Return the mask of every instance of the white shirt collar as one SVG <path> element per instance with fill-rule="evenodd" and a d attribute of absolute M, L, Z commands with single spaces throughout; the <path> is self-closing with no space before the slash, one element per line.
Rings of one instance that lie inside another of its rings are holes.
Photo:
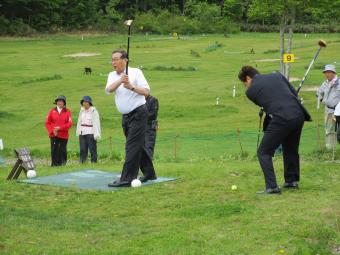
<path fill-rule="evenodd" d="M 59 114 L 60 114 L 63 108 L 59 108 L 57 105 L 57 110 Z"/>

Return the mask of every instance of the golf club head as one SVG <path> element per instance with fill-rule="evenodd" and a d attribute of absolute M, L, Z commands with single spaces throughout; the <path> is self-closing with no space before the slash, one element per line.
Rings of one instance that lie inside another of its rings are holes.
<path fill-rule="evenodd" d="M 134 20 L 129 19 L 131 20 L 126 20 L 124 23 L 125 25 L 130 26 L 131 26 L 131 25 L 133 21 Z"/>
<path fill-rule="evenodd" d="M 322 40 L 319 40 L 318 45 L 321 47 L 326 47 L 327 45 L 326 41 Z"/>

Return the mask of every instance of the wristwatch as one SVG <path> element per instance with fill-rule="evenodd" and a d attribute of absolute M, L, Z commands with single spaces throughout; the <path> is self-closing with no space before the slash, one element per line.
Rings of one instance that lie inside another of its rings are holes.
<path fill-rule="evenodd" d="M 131 91 L 134 91 L 135 90 L 135 86 L 134 85 L 131 89 Z"/>

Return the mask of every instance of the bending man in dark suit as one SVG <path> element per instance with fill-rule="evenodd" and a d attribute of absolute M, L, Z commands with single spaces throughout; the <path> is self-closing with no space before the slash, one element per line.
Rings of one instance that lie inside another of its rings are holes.
<path fill-rule="evenodd" d="M 262 75 L 254 68 L 250 66 L 243 66 L 239 74 L 239 79 L 245 84 L 247 97 L 257 105 L 263 108 L 267 116 L 272 117 L 264 133 L 263 138 L 257 152 L 258 157 L 265 179 L 265 190 L 257 193 L 266 194 L 280 194 L 281 191 L 277 183 L 272 160 L 275 150 L 282 143 L 284 167 L 284 174 L 285 182 L 283 187 L 297 189 L 300 178 L 299 147 L 300 138 L 303 125 L 305 120 L 310 121 L 311 119 L 309 114 L 300 102 L 296 91 L 287 80 L 284 76 L 277 72 L 269 74 Z"/>
<path fill-rule="evenodd" d="M 148 111 L 147 124 L 146 132 L 145 133 L 144 151 L 143 153 L 147 154 L 141 160 L 149 158 L 148 162 L 152 162 L 154 151 L 156 140 L 156 135 L 158 126 L 157 115 L 158 117 L 159 104 L 158 99 L 150 95 L 149 95 L 147 96 L 146 97 L 146 106 Z M 138 179 L 142 182 L 146 182 L 148 180 L 154 180 L 157 178 L 154 167 L 147 167 L 147 162 L 145 163 L 141 163 L 146 167 L 142 168 L 141 168 L 143 175 Z"/>

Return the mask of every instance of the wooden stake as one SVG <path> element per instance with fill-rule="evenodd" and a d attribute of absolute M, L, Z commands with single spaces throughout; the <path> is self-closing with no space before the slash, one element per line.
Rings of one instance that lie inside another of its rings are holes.
<path fill-rule="evenodd" d="M 242 145 L 240 135 L 240 131 L 238 127 L 237 131 L 238 139 L 241 150 L 242 156 L 244 153 Z"/>
<path fill-rule="evenodd" d="M 177 139 L 179 136 L 178 132 L 175 136 L 174 143 L 174 158 L 176 161 L 177 157 Z"/>

